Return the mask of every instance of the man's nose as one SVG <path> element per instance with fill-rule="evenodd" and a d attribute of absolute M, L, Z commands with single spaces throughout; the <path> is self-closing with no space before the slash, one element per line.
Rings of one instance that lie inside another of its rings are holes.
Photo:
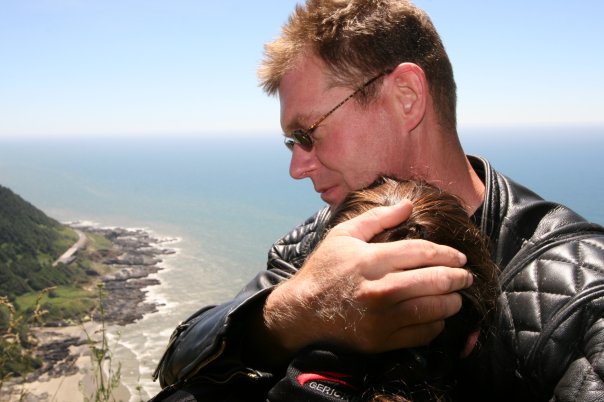
<path fill-rule="evenodd" d="M 310 176 L 310 173 L 316 168 L 318 164 L 318 160 L 316 158 L 315 153 L 313 148 L 308 151 L 305 150 L 297 144 L 292 148 L 292 154 L 290 164 L 289 172 L 291 177 L 295 179 L 302 179 Z"/>

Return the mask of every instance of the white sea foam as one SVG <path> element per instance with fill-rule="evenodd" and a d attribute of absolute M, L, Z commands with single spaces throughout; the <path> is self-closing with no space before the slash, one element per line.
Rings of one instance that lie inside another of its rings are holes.
<path fill-rule="evenodd" d="M 110 346 L 114 352 L 114 364 L 121 364 L 121 381 L 131 394 L 131 402 L 138 401 L 142 398 L 149 398 L 159 391 L 159 385 L 151 380 L 151 376 L 174 328 L 179 323 L 174 317 L 182 305 L 166 292 L 165 282 L 174 270 L 179 271 L 179 266 L 183 261 L 183 248 L 174 246 L 182 242 L 183 238 L 172 236 L 163 236 L 145 227 L 131 227 L 109 226 L 91 220 L 67 221 L 68 226 L 80 229 L 90 228 L 94 230 L 117 230 L 125 232 L 120 238 L 126 238 L 130 237 L 134 240 L 142 236 L 148 241 L 150 247 L 168 253 L 161 253 L 156 256 L 162 260 L 158 265 L 160 271 L 147 275 L 151 279 L 157 279 L 160 283 L 156 285 L 151 285 L 141 289 L 145 294 L 145 302 L 157 304 L 157 312 L 145 314 L 142 319 L 124 326 L 112 326 L 108 328 L 106 335 Z"/>
<path fill-rule="evenodd" d="M 78 220 L 74 221 L 66 221 L 62 224 L 72 227 L 76 228 L 95 227 L 95 228 L 100 226 L 101 225 L 97 222 L 89 220 Z"/>

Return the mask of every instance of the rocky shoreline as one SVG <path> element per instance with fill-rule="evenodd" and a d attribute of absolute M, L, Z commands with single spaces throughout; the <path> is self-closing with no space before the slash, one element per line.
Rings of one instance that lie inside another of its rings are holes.
<path fill-rule="evenodd" d="M 90 367 L 81 367 L 84 355 L 89 362 L 89 337 L 98 331 L 98 323 L 103 319 L 105 325 L 116 325 L 123 326 L 141 319 L 147 314 L 156 312 L 160 304 L 146 300 L 146 288 L 161 283 L 156 279 L 148 276 L 161 270 L 163 258 L 177 251 L 164 245 L 176 239 L 159 239 L 142 229 L 110 228 L 76 222 L 68 224 L 73 228 L 89 234 L 102 236 L 111 242 L 112 246 L 110 251 L 96 255 L 97 261 L 110 268 L 110 273 L 99 277 L 99 282 L 103 282 L 102 317 L 99 309 L 94 313 L 92 322 L 85 324 L 86 329 L 81 326 L 68 326 L 65 322 L 48 323 L 47 326 L 38 330 L 36 336 L 38 340 L 37 354 L 43 362 L 42 366 L 24 378 L 13 381 L 6 387 L 21 400 L 31 402 L 57 400 L 48 390 L 48 386 L 38 387 L 40 383 L 49 383 L 53 380 L 60 380 L 59 384 L 65 388 L 73 388 L 73 384 L 69 387 L 64 386 L 64 379 L 71 378 L 78 383 L 76 387 L 82 387 L 81 382 L 86 382 L 85 376 Z M 118 400 L 128 400 L 127 391 L 122 389 Z"/>
<path fill-rule="evenodd" d="M 110 324 L 126 325 L 143 318 L 145 314 L 156 312 L 159 304 L 147 301 L 145 288 L 161 283 L 156 279 L 147 277 L 161 270 L 161 265 L 164 256 L 174 254 L 176 250 L 164 247 L 162 245 L 175 239 L 160 240 L 154 237 L 146 231 L 141 229 L 106 228 L 90 226 L 78 226 L 78 229 L 103 236 L 112 242 L 119 252 L 101 261 L 106 265 L 112 268 L 113 273 L 102 277 L 107 296 L 103 298 L 105 321 Z"/>

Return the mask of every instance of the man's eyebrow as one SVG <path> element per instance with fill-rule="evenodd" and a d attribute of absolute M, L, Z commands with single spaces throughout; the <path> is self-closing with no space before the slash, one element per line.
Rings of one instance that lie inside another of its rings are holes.
<path fill-rule="evenodd" d="M 313 123 L 306 123 L 312 120 L 312 113 L 297 113 L 293 118 L 289 120 L 287 124 L 284 127 L 284 132 L 287 133 L 297 129 L 306 129 Z"/>

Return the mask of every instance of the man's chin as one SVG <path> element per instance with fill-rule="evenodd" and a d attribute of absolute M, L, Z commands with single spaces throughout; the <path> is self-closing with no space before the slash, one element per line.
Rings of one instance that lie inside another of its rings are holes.
<path fill-rule="evenodd" d="M 341 204 L 345 197 L 346 197 L 346 193 L 339 191 L 339 189 L 334 187 L 329 189 L 325 191 L 320 194 L 321 199 L 333 209 L 334 208 Z"/>

